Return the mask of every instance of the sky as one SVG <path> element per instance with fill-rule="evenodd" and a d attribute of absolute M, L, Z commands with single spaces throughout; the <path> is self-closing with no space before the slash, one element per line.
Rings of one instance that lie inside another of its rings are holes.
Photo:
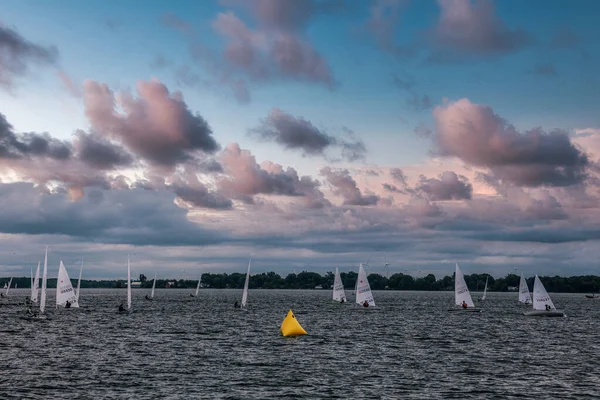
<path fill-rule="evenodd" d="M 251 257 L 253 272 L 348 271 L 367 261 L 369 273 L 450 276 L 456 262 L 465 273 L 563 275 L 598 274 L 600 270 L 600 98 L 599 2 L 593 0 L 565 1 L 418 0 L 297 0 L 133 1 L 124 2 L 4 0 L 0 4 L 0 276 L 25 276 L 41 261 L 47 244 L 51 277 L 62 259 L 73 276 L 83 258 L 85 278 L 123 278 L 130 253 L 133 273 L 193 279 L 203 272 L 243 272 Z"/>

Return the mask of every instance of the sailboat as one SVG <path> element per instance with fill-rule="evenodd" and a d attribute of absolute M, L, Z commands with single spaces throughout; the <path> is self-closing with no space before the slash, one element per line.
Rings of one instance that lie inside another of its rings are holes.
<path fill-rule="evenodd" d="M 199 292 L 199 289 L 201 284 L 201 280 L 202 274 L 201 274 L 199 279 L 197 283 L 197 288 L 196 286 L 195 294 L 190 294 L 190 297 L 197 297 Z"/>
<path fill-rule="evenodd" d="M 71 304 L 68 308 L 79 308 L 78 300 L 73 289 L 73 287 L 65 267 L 61 259 L 60 262 L 56 288 L 56 307 L 66 307 L 67 302 Z"/>
<path fill-rule="evenodd" d="M 39 282 L 40 266 L 40 262 L 38 262 L 38 266 L 36 272 L 35 277 L 33 281 L 31 295 L 31 301 L 37 304 L 39 292 Z"/>
<path fill-rule="evenodd" d="M 155 291 L 156 279 L 157 275 L 155 272 L 155 276 L 154 278 L 151 293 L 149 298 L 146 294 L 146 299 L 152 301 L 154 296 Z"/>
<path fill-rule="evenodd" d="M 481 309 L 474 306 L 470 293 L 465 281 L 464 276 L 459 267 L 456 263 L 455 272 L 455 305 L 461 308 L 452 308 L 447 311 L 481 312 Z"/>
<path fill-rule="evenodd" d="M 531 297 L 527 283 L 526 279 L 524 277 L 523 272 L 521 275 L 519 287 L 519 303 L 526 304 L 531 304 L 532 302 Z"/>
<path fill-rule="evenodd" d="M 374 307 L 375 304 L 371 289 L 368 281 L 367 276 L 362 263 L 359 265 L 359 270 L 356 287 L 356 298 L 355 302 L 360 305 L 367 307 L 364 303 L 368 303 L 368 307 Z"/>
<path fill-rule="evenodd" d="M 347 302 L 346 296 L 345 295 L 344 286 L 340 275 L 339 270 L 336 266 L 333 288 L 333 301 L 343 303 Z"/>
<path fill-rule="evenodd" d="M 248 293 L 250 274 L 251 260 L 250 258 L 248 265 L 247 270 L 242 297 L 241 305 L 242 309 L 246 309 L 247 303 Z"/>
<path fill-rule="evenodd" d="M 7 286 L 4 294 L 3 297 L 8 297 L 8 294 L 11 287 L 12 281 L 13 278 L 11 277 L 9 281 L 8 286 Z"/>
<path fill-rule="evenodd" d="M 41 288 L 40 301 L 40 314 L 44 314 L 46 302 L 47 280 L 47 258 L 48 248 L 46 245 L 46 247 L 43 272 Z"/>
<path fill-rule="evenodd" d="M 557 310 L 554 305 L 540 279 L 535 275 L 534 285 L 533 290 L 533 310 L 524 312 L 524 316 L 533 316 L 556 317 L 566 316 L 562 310 Z"/>
<path fill-rule="evenodd" d="M 485 301 L 487 292 L 487 288 L 488 280 L 489 276 L 486 276 L 486 280 L 483 294 L 479 301 Z"/>
<path fill-rule="evenodd" d="M 80 294 L 81 282 L 82 273 L 83 265 L 83 259 L 82 259 L 78 281 L 76 293 L 75 292 L 76 301 L 78 304 Z"/>
<path fill-rule="evenodd" d="M 132 301 L 131 282 L 131 278 L 130 261 L 129 254 L 128 257 L 128 266 L 127 291 L 127 295 L 128 311 L 131 311 Z"/>

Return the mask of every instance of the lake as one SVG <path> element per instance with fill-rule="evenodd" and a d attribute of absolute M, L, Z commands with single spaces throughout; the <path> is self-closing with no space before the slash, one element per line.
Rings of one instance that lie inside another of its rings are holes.
<path fill-rule="evenodd" d="M 149 290 L 133 289 L 133 314 L 119 314 L 116 307 L 127 299 L 125 289 L 83 289 L 80 300 L 82 309 L 54 309 L 54 290 L 49 290 L 47 313 L 51 319 L 43 321 L 23 320 L 25 296 L 29 295 L 29 289 L 16 289 L 0 302 L 0 351 L 2 355 L 0 398 L 19 398 L 194 399 L 283 399 L 306 398 L 372 399 L 389 398 L 414 399 L 600 399 L 600 375 L 597 364 L 600 353 L 600 300 L 586 299 L 583 294 L 550 294 L 556 307 L 565 310 L 568 318 L 534 318 L 521 315 L 529 307 L 516 305 L 518 293 L 489 293 L 482 313 L 448 313 L 447 308 L 453 304 L 454 292 L 420 292 L 374 291 L 377 308 L 361 309 L 352 304 L 332 304 L 330 290 L 249 290 L 248 312 L 232 309 L 234 299 L 241 299 L 241 290 L 201 290 L 198 298 L 188 297 L 193 290 L 157 289 L 154 302 L 143 300 Z M 290 307 L 309 335 L 298 338 L 283 338 L 279 332 L 280 325 Z"/>

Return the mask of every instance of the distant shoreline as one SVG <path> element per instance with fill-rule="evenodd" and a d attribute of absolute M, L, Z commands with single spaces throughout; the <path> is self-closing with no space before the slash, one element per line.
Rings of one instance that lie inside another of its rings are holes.
<path fill-rule="evenodd" d="M 301 289 L 330 290 L 333 284 L 334 276 L 331 271 L 324 275 L 305 271 L 297 274 L 289 274 L 284 278 L 274 272 L 255 274 L 250 276 L 249 289 Z M 374 273 L 369 275 L 368 279 L 372 290 L 410 291 L 454 291 L 454 281 L 452 275 L 438 279 L 432 274 L 416 278 L 399 272 L 388 277 Z M 600 276 L 587 275 L 585 276 L 559 277 L 540 276 L 541 281 L 549 292 L 558 293 L 600 293 Z M 496 279 L 487 274 L 471 274 L 464 277 L 470 292 L 482 292 L 488 278 L 488 292 L 516 292 L 519 285 L 520 276 L 512 274 Z M 220 274 L 204 273 L 201 277 L 201 287 L 209 289 L 227 289 L 242 290 L 245 279 L 245 273 Z M 177 289 L 195 289 L 199 280 L 181 279 L 157 279 L 156 289 L 170 288 Z M 126 280 L 81 280 L 81 288 L 112 288 L 117 289 L 126 287 Z M 341 278 L 346 291 L 354 290 L 357 272 L 341 272 Z M 144 274 L 140 274 L 137 280 L 133 280 L 132 289 L 142 288 L 147 289 L 152 288 L 153 280 L 147 278 Z M 31 277 L 13 277 L 11 287 L 14 288 L 15 284 L 21 289 L 29 289 L 31 285 Z M 56 277 L 47 280 L 47 289 L 56 288 Z M 9 282 L 10 277 L 0 278 L 0 289 Z M 526 277 L 529 288 L 533 288 L 533 277 Z M 75 288 L 78 280 L 71 278 L 72 283 Z"/>

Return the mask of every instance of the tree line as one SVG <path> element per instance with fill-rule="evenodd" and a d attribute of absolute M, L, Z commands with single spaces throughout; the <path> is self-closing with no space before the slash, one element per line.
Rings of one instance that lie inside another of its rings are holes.
<path fill-rule="evenodd" d="M 249 289 L 331 289 L 334 281 L 334 273 L 328 272 L 324 275 L 314 272 L 303 271 L 298 274 L 294 273 L 288 274 L 285 278 L 274 272 L 270 272 L 251 275 L 249 282 Z M 416 278 L 410 275 L 399 273 L 386 277 L 376 273 L 368 274 L 368 279 L 372 290 L 406 290 L 429 291 L 449 291 L 454 290 L 454 276 L 448 276 L 438 279 L 432 274 Z M 570 293 L 596 293 L 600 291 L 600 276 L 587 275 L 570 277 L 548 276 L 540 277 L 541 281 L 549 292 Z M 513 274 L 500 278 L 494 278 L 487 274 L 465 275 L 465 281 L 471 291 L 483 291 L 487 277 L 489 291 L 504 292 L 515 290 L 519 287 L 520 276 Z M 227 289 L 242 289 L 245 281 L 245 273 L 204 273 L 201 277 L 201 287 L 206 288 Z M 126 280 L 81 280 L 81 288 L 126 288 Z M 198 280 L 170 279 L 157 279 L 156 288 L 196 288 Z M 352 271 L 340 273 L 345 289 L 350 290 L 354 289 L 358 273 Z M 30 288 L 31 282 L 29 277 L 13 278 L 12 287 L 17 284 L 19 288 Z M 138 279 L 141 288 L 152 288 L 152 280 L 141 274 Z M 47 288 L 56 288 L 56 279 L 47 279 Z M 0 288 L 9 282 L 9 278 L 0 278 Z M 526 279 L 532 291 L 534 277 Z M 72 278 L 72 283 L 75 288 L 78 280 Z"/>

